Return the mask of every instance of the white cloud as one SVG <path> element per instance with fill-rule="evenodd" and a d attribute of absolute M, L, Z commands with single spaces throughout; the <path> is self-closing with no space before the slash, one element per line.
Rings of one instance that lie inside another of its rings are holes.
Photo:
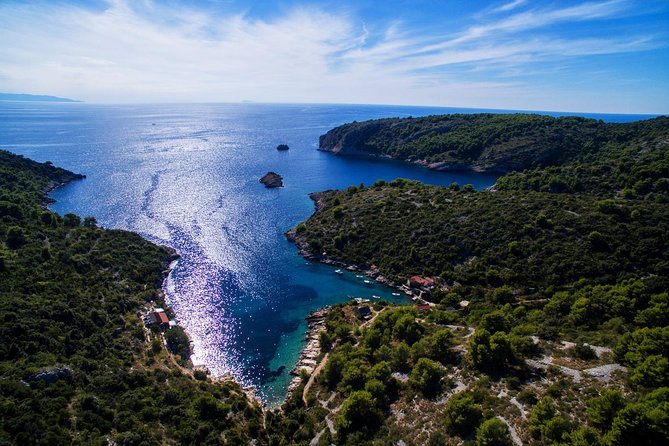
<path fill-rule="evenodd" d="M 55 94 L 94 102 L 237 101 L 247 99 L 271 102 L 340 102 L 395 103 L 517 108 L 551 108 L 550 104 L 538 105 L 534 89 L 508 77 L 511 72 L 533 72 L 538 61 L 645 50 L 658 44 L 648 36 L 561 39 L 537 33 L 531 38 L 521 33 L 557 23 L 613 17 L 628 5 L 624 0 L 590 2 L 568 7 L 515 12 L 525 1 L 511 1 L 496 9 L 503 17 L 449 32 L 447 38 L 406 29 L 401 22 L 370 26 L 353 16 L 325 12 L 314 7 L 297 8 L 270 20 L 254 19 L 243 13 L 216 17 L 196 8 L 165 6 L 148 1 L 138 4 L 114 0 L 102 11 L 59 5 L 0 4 L 0 90 Z M 487 79 L 475 80 L 466 73 L 488 73 Z"/>
<path fill-rule="evenodd" d="M 527 0 L 513 0 L 498 7 L 494 9 L 494 12 L 506 12 L 517 8 L 521 6 L 527 2 Z"/>

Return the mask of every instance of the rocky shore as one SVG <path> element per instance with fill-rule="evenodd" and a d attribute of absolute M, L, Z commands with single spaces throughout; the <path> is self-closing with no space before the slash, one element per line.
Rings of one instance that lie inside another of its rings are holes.
<path fill-rule="evenodd" d="M 159 245 L 168 253 L 164 260 L 162 264 L 163 268 L 162 275 L 163 283 L 160 289 L 163 289 L 165 285 L 164 281 L 166 280 L 169 275 L 176 265 L 176 263 L 181 257 L 175 249 L 169 246 L 165 245 Z"/>
<path fill-rule="evenodd" d="M 325 253 L 318 254 L 313 252 L 310 248 L 306 237 L 298 232 L 296 228 L 292 228 L 285 233 L 286 238 L 297 246 L 299 254 L 306 259 L 333 266 L 344 268 L 349 271 L 364 275 L 380 283 L 397 290 L 411 297 L 412 300 L 418 303 L 427 303 L 424 299 L 420 292 L 409 287 L 404 281 L 397 283 L 384 276 L 376 265 L 356 265 L 347 263 L 340 260 L 331 258 Z M 316 211 L 321 210 L 325 205 L 324 200 L 325 196 L 331 191 L 309 193 L 309 197 L 314 201 Z"/>
<path fill-rule="evenodd" d="M 330 309 L 328 306 L 311 312 L 307 317 L 308 329 L 305 339 L 308 342 L 301 352 L 300 357 L 296 366 L 290 373 L 294 376 L 288 388 L 289 395 L 300 385 L 301 381 L 300 375 L 303 369 L 310 376 L 318 365 L 318 359 L 321 354 L 320 341 L 319 342 L 320 333 L 325 330 L 325 322 Z"/>
<path fill-rule="evenodd" d="M 317 254 L 313 253 L 309 246 L 306 237 L 299 233 L 296 228 L 292 228 L 285 233 L 286 238 L 296 245 L 301 256 L 309 260 L 317 261 L 321 263 L 344 268 L 352 272 L 356 272 L 367 276 L 378 282 L 405 292 L 409 290 L 402 284 L 397 284 L 384 276 L 375 265 L 354 265 L 335 259 L 331 258 L 325 253 Z M 315 192 L 308 195 L 314 201 L 316 210 L 317 211 L 321 210 L 324 205 L 324 197 L 331 191 L 325 191 L 321 192 Z"/>
<path fill-rule="evenodd" d="M 41 204 L 43 208 L 48 209 L 48 206 L 56 202 L 56 200 L 47 195 L 56 189 L 65 185 L 75 180 L 85 179 L 87 177 L 85 175 L 74 173 L 63 169 L 59 169 L 63 171 L 58 179 L 51 180 L 43 190 L 43 194 L 41 200 Z M 45 163 L 45 164 L 49 165 L 49 162 Z"/>

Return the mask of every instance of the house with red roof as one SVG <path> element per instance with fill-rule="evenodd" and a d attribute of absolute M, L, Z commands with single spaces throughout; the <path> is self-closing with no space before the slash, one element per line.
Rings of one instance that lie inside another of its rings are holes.
<path fill-rule="evenodd" d="M 408 281 L 408 286 L 412 288 L 417 288 L 430 289 L 434 288 L 435 284 L 434 280 L 430 278 L 415 275 L 411 277 Z"/>

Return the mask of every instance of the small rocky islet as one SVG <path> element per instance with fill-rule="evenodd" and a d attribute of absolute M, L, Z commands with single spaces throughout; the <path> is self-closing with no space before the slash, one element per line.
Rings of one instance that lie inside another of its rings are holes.
<path fill-rule="evenodd" d="M 275 172 L 270 171 L 260 178 L 259 182 L 263 184 L 268 188 L 272 188 L 283 187 L 283 177 Z"/>

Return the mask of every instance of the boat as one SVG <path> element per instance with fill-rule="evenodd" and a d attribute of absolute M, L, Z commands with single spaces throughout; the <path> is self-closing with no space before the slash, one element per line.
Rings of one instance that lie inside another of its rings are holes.
<path fill-rule="evenodd" d="M 369 280 L 364 280 L 364 283 L 366 284 L 370 284 L 373 283 Z"/>
<path fill-rule="evenodd" d="M 340 269 L 336 269 L 334 272 L 339 275 L 343 275 L 343 271 Z"/>
<path fill-rule="evenodd" d="M 371 300 L 367 299 L 363 299 L 365 298 L 350 296 L 351 295 L 347 296 L 352 300 L 359 304 L 368 302 Z"/>
<path fill-rule="evenodd" d="M 380 296 L 378 295 L 373 295 L 371 296 L 375 299 L 380 299 Z"/>
<path fill-rule="evenodd" d="M 391 294 L 394 296 L 400 296 L 401 294 L 402 293 L 394 292 Z"/>

